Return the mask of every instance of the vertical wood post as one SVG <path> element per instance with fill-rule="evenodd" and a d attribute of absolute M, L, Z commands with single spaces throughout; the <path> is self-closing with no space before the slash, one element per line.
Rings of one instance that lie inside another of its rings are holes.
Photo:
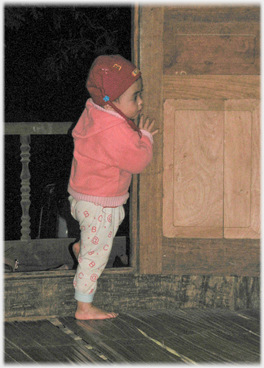
<path fill-rule="evenodd" d="M 138 194 L 139 190 L 138 186 L 139 184 L 139 175 L 135 174 L 134 173 L 130 187 L 130 212 L 129 216 L 130 222 L 130 239 L 131 243 L 130 256 L 130 264 L 137 273 L 139 264 L 139 212 L 138 214 L 139 206 L 139 198 Z M 131 44 L 131 59 L 134 64 L 140 69 L 139 58 L 139 6 L 138 4 L 132 7 L 131 28 L 132 29 Z"/>
<path fill-rule="evenodd" d="M 163 126 L 163 7 L 157 6 L 142 6 L 139 13 L 140 61 L 140 69 L 142 74 L 144 90 L 143 94 L 144 106 L 143 114 L 145 118 L 156 119 L 155 128 L 159 129 L 159 133 L 154 137 L 153 154 L 153 159 L 150 165 L 140 174 L 139 183 L 139 225 L 140 245 L 139 249 L 140 267 L 140 273 L 147 274 L 160 274 L 162 271 L 162 210 L 163 182 L 162 178 L 163 172 L 163 160 L 162 156 L 163 146 L 162 130 Z"/>
<path fill-rule="evenodd" d="M 21 150 L 20 157 L 21 157 L 22 169 L 20 178 L 21 178 L 21 204 L 22 210 L 21 227 L 21 241 L 25 241 L 30 240 L 30 218 L 29 214 L 30 200 L 30 173 L 29 169 L 30 157 L 30 135 L 20 135 Z"/>
<path fill-rule="evenodd" d="M 139 62 L 139 13 L 140 9 L 138 4 L 132 8 L 132 19 L 131 23 L 132 27 L 131 46 L 131 53 L 132 61 L 136 66 L 140 67 Z"/>

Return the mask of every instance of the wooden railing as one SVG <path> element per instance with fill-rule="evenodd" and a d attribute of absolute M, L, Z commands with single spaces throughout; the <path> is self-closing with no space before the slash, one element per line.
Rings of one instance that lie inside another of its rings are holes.
<path fill-rule="evenodd" d="M 22 166 L 20 177 L 21 181 L 21 187 L 20 187 L 22 215 L 21 220 L 21 233 L 20 240 L 11 240 L 5 241 L 5 258 L 13 259 L 19 259 L 19 264 L 18 271 L 33 271 L 38 270 L 40 271 L 59 266 L 61 264 L 66 264 L 71 268 L 74 262 L 69 250 L 69 245 L 76 240 L 73 238 L 67 238 L 31 239 L 31 222 L 29 210 L 31 203 L 30 197 L 31 185 L 30 181 L 31 175 L 29 167 L 31 155 L 30 151 L 31 145 L 31 136 L 36 135 L 62 135 L 67 134 L 73 123 L 69 122 L 44 122 L 28 123 L 23 122 L 19 123 L 5 123 L 5 135 L 20 135 L 20 159 Z M 126 236 L 121 236 L 114 239 L 114 245 L 118 248 L 126 248 Z M 112 251 L 112 257 L 116 254 Z"/>
<path fill-rule="evenodd" d="M 31 221 L 29 211 L 31 203 L 30 197 L 31 185 L 30 183 L 31 175 L 29 167 L 31 154 L 30 153 L 31 136 L 36 135 L 63 135 L 67 133 L 72 124 L 71 122 L 60 122 L 26 123 L 23 122 L 19 123 L 5 123 L 5 135 L 20 135 L 20 159 L 22 166 L 20 177 L 21 181 L 21 185 L 20 189 L 21 199 L 20 203 L 22 211 L 21 224 L 21 233 L 20 240 L 9 240 L 5 242 L 5 257 L 11 260 L 18 259 L 19 262 L 18 271 L 28 271 L 43 270 L 56 267 L 62 264 L 67 264 L 70 269 L 74 262 L 68 249 L 70 243 L 74 242 L 75 239 L 70 238 L 52 239 L 31 239 L 30 233 L 31 231 Z"/>
<path fill-rule="evenodd" d="M 31 176 L 29 168 L 30 158 L 30 149 L 31 135 L 42 135 L 67 134 L 68 131 L 72 124 L 71 122 L 61 123 L 43 122 L 45 123 L 5 123 L 5 135 L 19 135 L 21 145 L 20 150 L 20 154 L 22 167 L 21 176 L 20 174 L 21 182 L 21 206 L 22 210 L 21 227 L 21 241 L 30 241 L 30 221 L 29 208 L 31 203 L 30 200 L 30 180 Z"/>

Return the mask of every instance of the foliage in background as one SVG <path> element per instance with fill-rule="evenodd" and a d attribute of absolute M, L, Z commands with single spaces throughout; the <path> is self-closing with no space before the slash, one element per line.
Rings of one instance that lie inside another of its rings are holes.
<path fill-rule="evenodd" d="M 130 41 L 131 33 L 131 7 L 76 7 L 72 6 L 56 7 L 41 6 L 37 7 L 23 6 L 5 6 L 5 121 L 75 121 L 81 113 L 88 95 L 85 89 L 85 82 L 90 65 L 96 56 L 103 54 L 111 54 L 118 53 L 130 59 L 131 49 Z"/>

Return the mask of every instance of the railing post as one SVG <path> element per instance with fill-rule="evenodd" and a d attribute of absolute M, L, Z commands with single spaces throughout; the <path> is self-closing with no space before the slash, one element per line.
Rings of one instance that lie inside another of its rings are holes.
<path fill-rule="evenodd" d="M 21 236 L 20 241 L 26 241 L 30 240 L 30 218 L 29 214 L 30 200 L 30 173 L 29 169 L 30 157 L 30 135 L 20 135 L 21 151 L 20 158 L 21 156 L 22 169 L 20 179 L 21 177 L 21 204 L 22 210 L 21 227 Z"/>

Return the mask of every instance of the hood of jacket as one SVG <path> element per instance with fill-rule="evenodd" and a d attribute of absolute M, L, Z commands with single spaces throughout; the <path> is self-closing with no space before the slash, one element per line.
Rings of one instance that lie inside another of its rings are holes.
<path fill-rule="evenodd" d="M 86 139 L 96 134 L 101 133 L 111 128 L 116 125 L 118 125 L 125 122 L 125 119 L 120 115 L 117 112 L 113 111 L 106 110 L 93 102 L 91 98 L 87 100 L 85 108 L 76 125 L 72 132 L 73 138 L 80 139 Z"/>

